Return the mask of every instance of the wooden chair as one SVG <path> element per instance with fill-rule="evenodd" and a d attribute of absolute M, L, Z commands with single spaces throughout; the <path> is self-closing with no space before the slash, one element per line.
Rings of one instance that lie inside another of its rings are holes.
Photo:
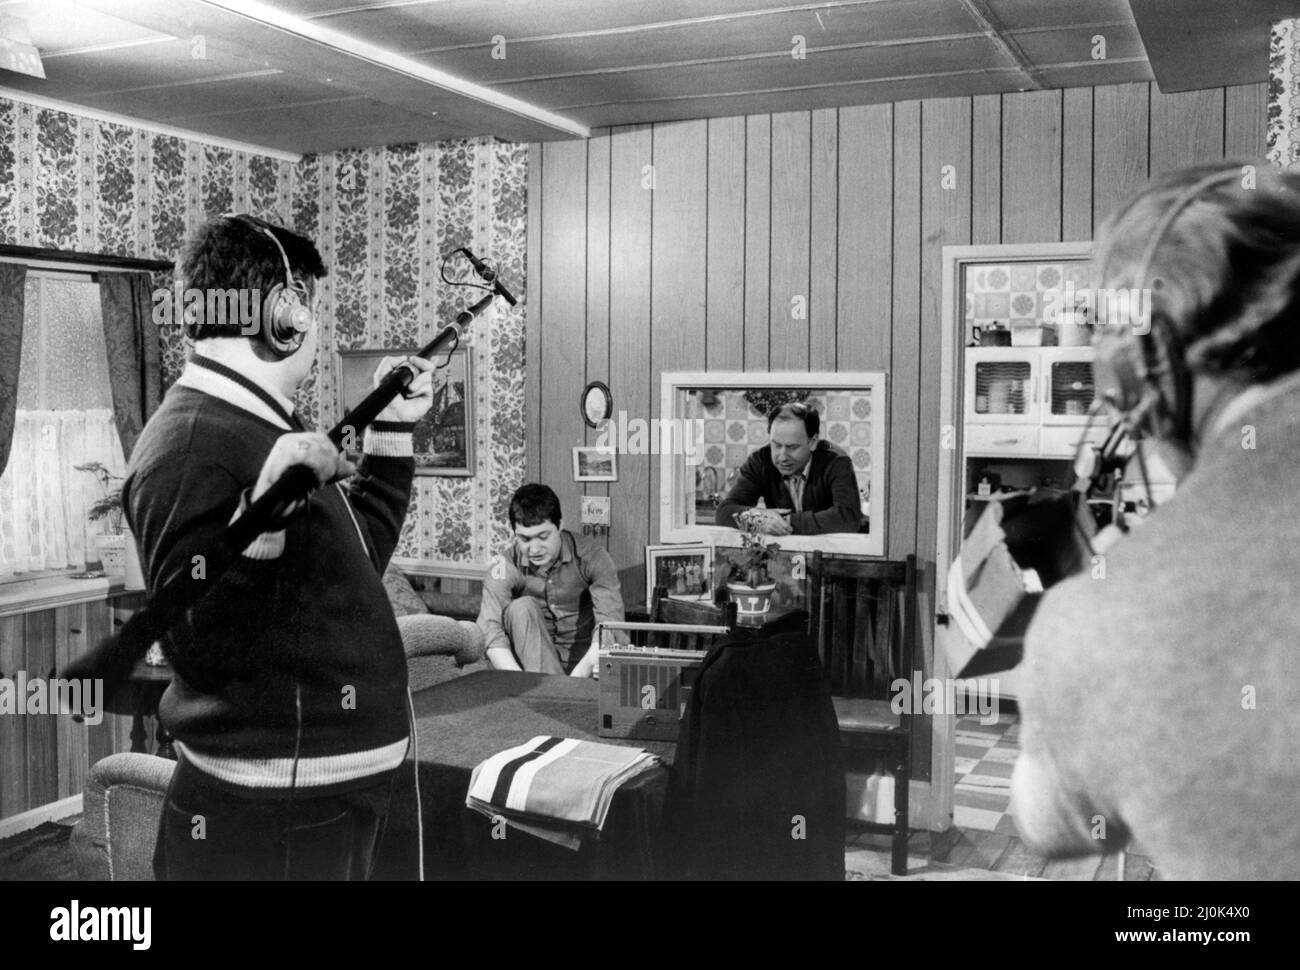
<path fill-rule="evenodd" d="M 889 685 L 897 676 L 911 680 L 914 675 L 919 621 L 916 556 L 908 556 L 905 561 L 876 560 L 850 556 L 827 556 L 815 551 L 808 567 L 810 632 L 831 682 L 847 769 L 873 771 L 881 757 L 894 779 L 894 821 L 890 824 L 849 820 L 857 829 L 892 834 L 891 873 L 906 875 L 912 737 L 917 714 L 908 705 L 908 713 L 894 714 L 889 697 Z"/>

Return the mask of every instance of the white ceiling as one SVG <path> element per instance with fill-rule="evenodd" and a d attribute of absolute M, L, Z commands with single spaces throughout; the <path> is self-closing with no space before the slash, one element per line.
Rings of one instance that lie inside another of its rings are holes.
<path fill-rule="evenodd" d="M 1203 87 L 1267 77 L 1267 22 L 1256 14 L 1279 0 L 1226 4 L 1205 0 L 1132 0 L 1145 31 L 1141 36 L 1127 0 L 829 0 L 817 3 L 740 0 L 272 0 L 257 5 L 298 19 L 298 24 L 276 26 L 233 10 L 241 0 L 0 0 L 0 12 L 27 18 L 47 74 L 44 80 L 0 71 L 0 87 L 217 137 L 301 152 L 485 134 L 522 142 L 574 137 L 603 126 L 937 97 L 1150 80 L 1153 62 L 1184 83 L 1190 64 Z M 1207 32 L 1237 38 L 1231 56 L 1208 55 L 1193 42 Z M 1147 62 L 1153 36 L 1159 53 Z"/>

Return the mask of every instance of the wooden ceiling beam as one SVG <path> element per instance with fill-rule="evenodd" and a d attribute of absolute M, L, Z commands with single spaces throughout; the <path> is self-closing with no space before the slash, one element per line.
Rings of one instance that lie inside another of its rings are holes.
<path fill-rule="evenodd" d="M 1039 90 L 1045 86 L 1037 67 L 1024 53 L 1014 38 L 998 20 L 989 8 L 986 0 L 959 0 L 964 9 L 976 21 L 987 38 L 997 47 L 1001 54 L 1015 66 L 1025 81 L 1025 86 L 1020 90 Z"/>
<path fill-rule="evenodd" d="M 431 68 L 366 42 L 288 14 L 257 0 L 139 0 L 123 6 L 118 0 L 78 0 L 88 7 L 181 38 L 203 38 L 205 47 L 373 98 L 379 102 L 427 116 L 440 115 L 453 127 L 485 127 L 507 132 L 520 141 L 590 136 L 586 126 L 528 102 Z"/>
<path fill-rule="evenodd" d="M 1270 25 L 1284 19 L 1300 17 L 1300 5 L 1294 0 L 1146 0 L 1130 0 L 1130 7 L 1160 92 L 1167 93 L 1253 83 L 1269 80 Z"/>

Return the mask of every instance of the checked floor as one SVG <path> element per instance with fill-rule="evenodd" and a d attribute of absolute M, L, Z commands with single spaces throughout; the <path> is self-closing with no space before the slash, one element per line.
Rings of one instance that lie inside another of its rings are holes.
<path fill-rule="evenodd" d="M 967 880 L 977 881 L 1035 879 L 1060 880 L 1117 880 L 1120 861 L 1116 855 L 1050 861 L 1029 851 L 1019 838 L 1010 804 L 1010 779 L 1019 748 L 1019 715 L 1003 711 L 995 723 L 983 724 L 977 715 L 962 716 L 957 722 L 954 806 L 954 825 L 944 833 L 915 832 L 909 843 L 909 872 L 904 878 L 890 875 L 888 836 L 850 835 L 846 848 L 846 870 L 848 879 Z M 1143 856 L 1129 852 L 1125 867 L 1125 881 L 1145 881 L 1157 878 L 1151 862 Z"/>

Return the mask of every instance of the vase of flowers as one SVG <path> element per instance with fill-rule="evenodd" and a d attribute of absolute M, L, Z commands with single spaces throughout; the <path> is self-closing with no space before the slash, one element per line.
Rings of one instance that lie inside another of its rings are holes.
<path fill-rule="evenodd" d="M 101 567 L 106 575 L 122 578 L 129 589 L 144 589 L 145 585 L 137 551 L 132 537 L 124 525 L 121 492 L 121 477 L 113 474 L 101 462 L 91 462 L 75 466 L 76 469 L 94 475 L 103 495 L 87 510 L 90 521 L 102 522 L 103 533 L 95 536 L 96 550 Z"/>
<path fill-rule="evenodd" d="M 736 605 L 738 616 L 751 618 L 763 616 L 769 612 L 776 584 L 769 575 L 769 565 L 779 551 L 780 546 L 758 530 L 758 517 L 742 512 L 737 518 L 741 531 L 741 550 L 721 566 L 720 586 L 725 587 L 726 593 Z"/>

